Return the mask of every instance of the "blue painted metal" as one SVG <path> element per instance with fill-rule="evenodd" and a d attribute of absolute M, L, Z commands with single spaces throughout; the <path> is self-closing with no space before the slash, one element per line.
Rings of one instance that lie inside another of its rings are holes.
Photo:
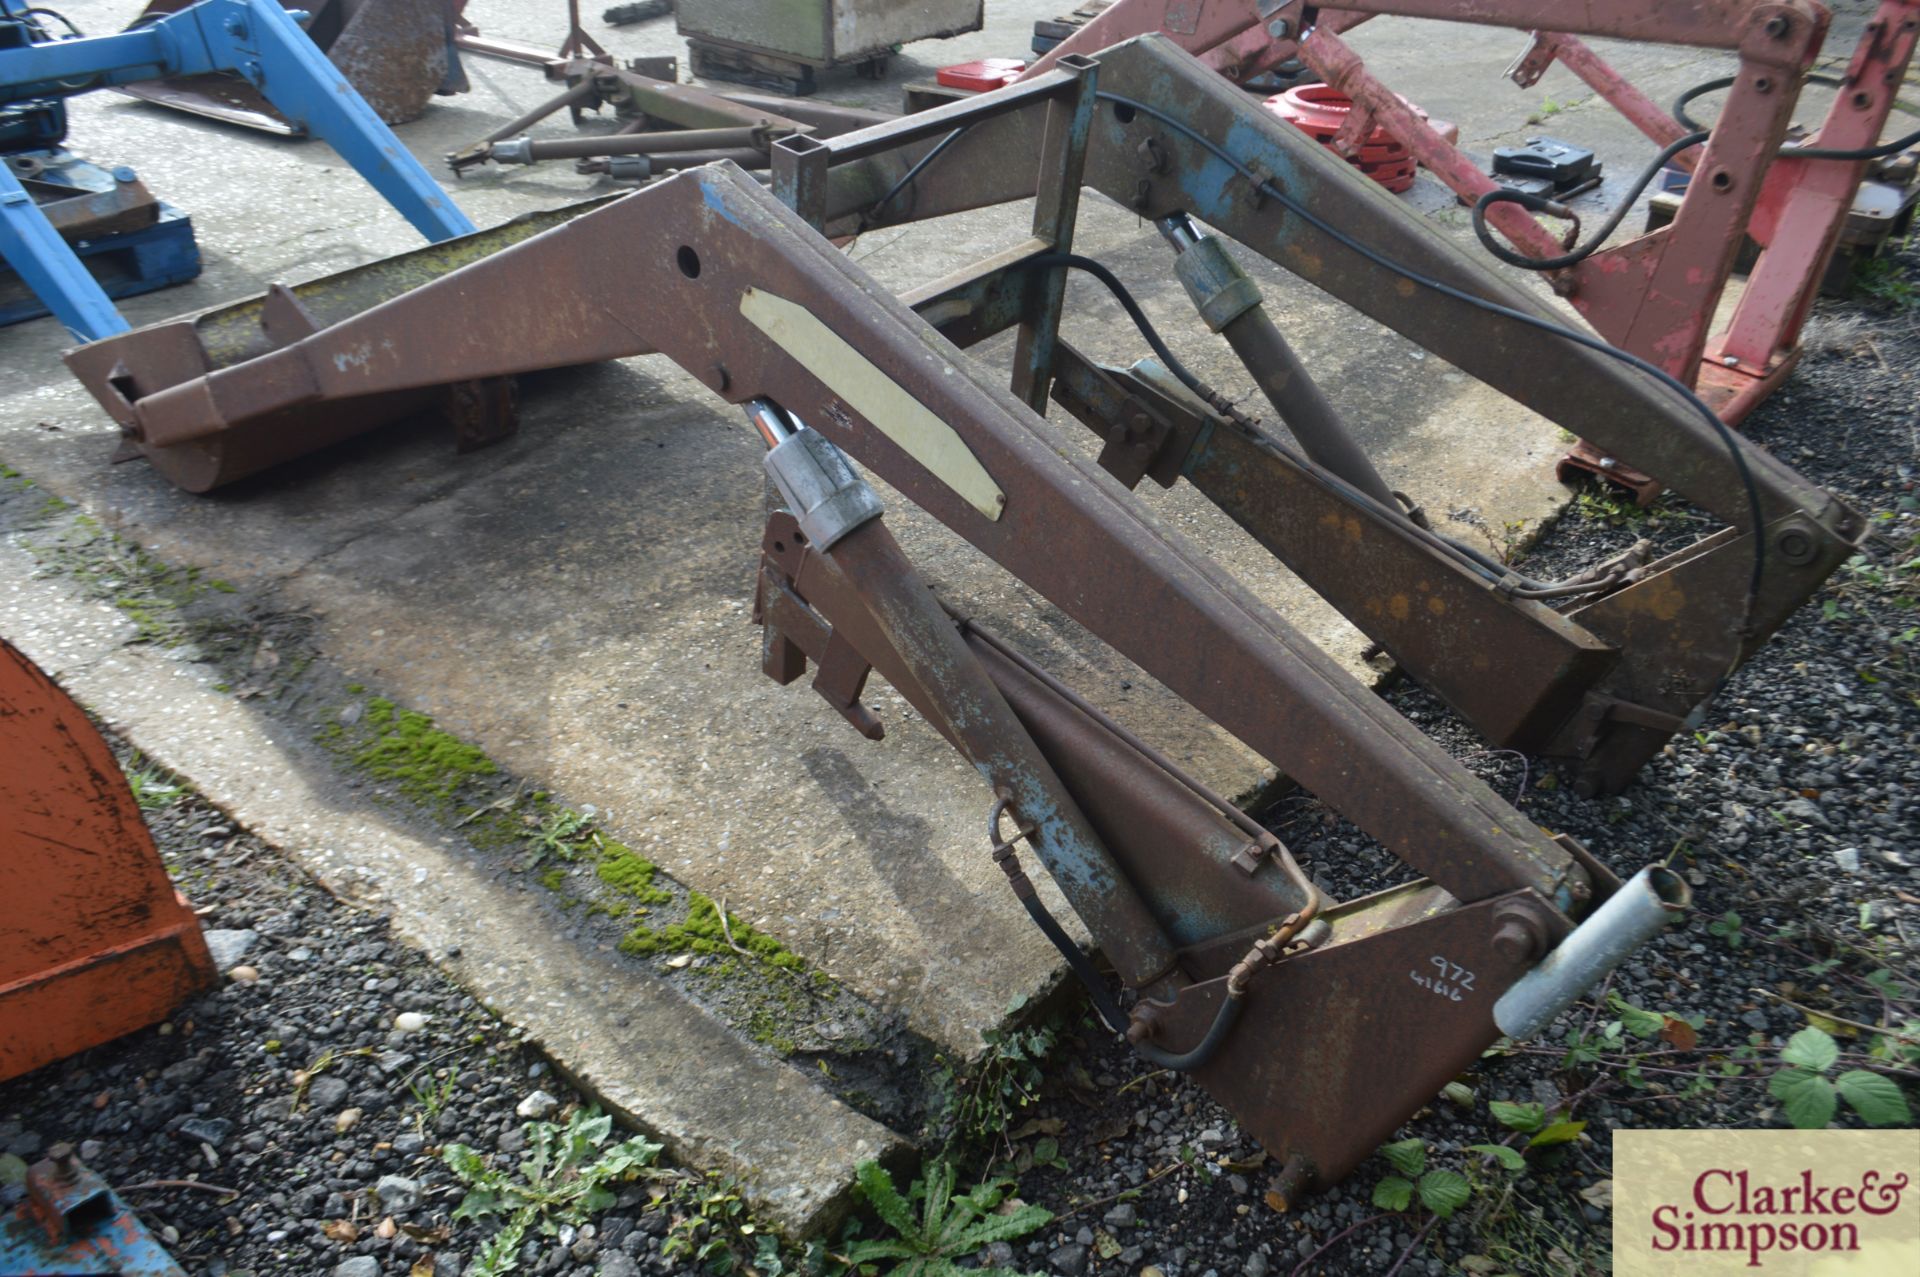
<path fill-rule="evenodd" d="M 38 208 L 28 192 L 5 166 L 0 164 L 0 255 L 77 339 L 90 341 L 130 330 L 104 290 Z"/>
<path fill-rule="evenodd" d="M 70 1147 L 56 1145 L 48 1158 L 29 1169 L 25 1184 L 25 1201 L 0 1221 L 0 1272 L 12 1277 L 90 1277 L 95 1274 L 123 1277 L 187 1277 L 119 1196 L 73 1156 Z"/>
<path fill-rule="evenodd" d="M 72 254 L 110 300 L 148 293 L 191 280 L 201 273 L 202 265 L 189 216 L 162 202 L 155 223 L 144 227 L 67 243 Z M 51 295 L 0 265 L 0 327 L 56 313 L 47 301 Z M 70 158 L 64 170 L 102 171 Z"/>
<path fill-rule="evenodd" d="M 328 143 L 421 233 L 435 242 L 474 232 L 474 226 L 300 28 L 297 16 L 272 0 L 205 0 L 189 8 L 122 33 L 74 39 L 38 39 L 8 47 L 0 41 L 0 106 L 51 103 L 75 93 L 172 75 L 237 71 L 290 120 Z M 0 252 L 80 340 L 94 340 L 126 329 L 107 297 L 39 213 L 20 185 L 9 177 L 0 186 Z M 26 0 L 0 0 L 0 31 L 24 31 L 31 18 Z"/>

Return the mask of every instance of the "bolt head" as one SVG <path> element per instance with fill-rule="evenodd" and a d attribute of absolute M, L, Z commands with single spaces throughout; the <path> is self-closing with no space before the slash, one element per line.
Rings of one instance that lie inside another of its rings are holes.
<path fill-rule="evenodd" d="M 1495 952 L 1509 961 L 1518 962 L 1528 961 L 1533 955 L 1536 946 L 1526 927 L 1516 919 L 1510 919 L 1497 926 L 1490 942 Z"/>

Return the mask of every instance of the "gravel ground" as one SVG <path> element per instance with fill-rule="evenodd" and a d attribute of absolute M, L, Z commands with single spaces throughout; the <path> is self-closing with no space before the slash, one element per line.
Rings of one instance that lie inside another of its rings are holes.
<path fill-rule="evenodd" d="M 188 1004 L 167 1022 L 0 1087 L 0 1150 L 30 1161 L 55 1142 L 72 1142 L 88 1165 L 123 1192 L 191 1274 L 209 1276 L 333 1273 L 350 1277 L 395 1273 L 456 1277 L 480 1236 L 471 1224 L 449 1231 L 449 1214 L 464 1192 L 439 1158 L 440 1147 L 456 1141 L 509 1160 L 522 1151 L 528 1115 L 561 1117 L 582 1099 L 545 1061 L 416 952 L 389 938 L 387 921 L 336 900 L 276 853 L 191 794 L 182 793 L 147 814 L 165 861 L 200 913 L 218 964 L 231 972 L 223 987 Z M 675 1271 L 659 1253 L 670 1222 L 647 1187 L 627 1188 L 614 1210 L 589 1227 L 532 1245 L 524 1271 L 607 1274 Z M 238 1190 L 237 1195 L 199 1188 L 124 1186 L 183 1180 Z"/>
<path fill-rule="evenodd" d="M 1564 1034 L 1599 1029 L 1616 1016 L 1596 1002 L 1577 1007 L 1541 1042 L 1494 1059 L 1399 1132 L 1425 1142 L 1429 1164 L 1468 1170 L 1488 1186 L 1448 1222 L 1370 1205 L 1382 1160 L 1285 1216 L 1264 1201 L 1273 1167 L 1201 1091 L 1146 1067 L 1070 1012 L 1037 1092 L 994 1146 L 1020 1170 L 1022 1196 L 1057 1212 L 1052 1226 L 982 1256 L 1026 1270 L 1197 1277 L 1288 1272 L 1583 1272 L 1606 1267 L 1611 1128 L 1781 1124 L 1763 1081 L 1780 1046 L 1808 1017 L 1756 988 L 1868 1024 L 1915 1013 L 1911 940 L 1920 924 L 1920 852 L 1913 843 L 1915 748 L 1920 732 L 1903 565 L 1916 554 L 1914 367 L 1920 366 L 1920 311 L 1825 303 L 1803 368 L 1748 424 L 1748 434 L 1879 517 L 1868 571 L 1845 571 L 1727 686 L 1699 735 L 1675 742 L 1623 797 L 1579 800 L 1554 766 L 1487 751 L 1431 697 L 1403 686 L 1391 698 L 1543 825 L 1575 834 L 1624 873 L 1670 852 L 1696 890 L 1695 914 L 1616 973 L 1610 992 L 1638 1006 L 1697 1021 L 1699 1050 L 1648 1058 L 1639 1088 L 1622 1076 L 1630 1057 L 1666 1043 L 1606 1044 L 1598 1058 L 1567 1062 Z M 222 940 L 237 977 L 160 1026 L 0 1087 L 0 1150 L 27 1160 L 61 1139 L 117 1186 L 195 1179 L 238 1194 L 170 1186 L 126 1191 L 193 1274 L 460 1274 L 484 1233 L 448 1217 L 461 1192 L 437 1152 L 455 1141 L 513 1160 L 530 1112 L 562 1118 L 580 1098 L 533 1052 L 417 955 L 388 940 L 385 921 L 336 901 L 214 809 L 180 794 L 150 815 L 168 864 Z M 627 1187 L 594 1226 L 528 1244 L 524 1271 L 606 1277 L 696 1270 L 660 1251 L 699 1180 L 671 1171 L 645 1187 Z M 1345 897 L 1402 877 L 1378 848 L 1307 798 L 1272 812 L 1274 825 L 1327 888 Z M 1578 505 L 1528 553 L 1535 571 L 1563 570 L 1642 535 L 1684 544 L 1702 525 L 1677 505 L 1644 520 L 1591 501 Z M 1504 1180 L 1463 1148 L 1505 1136 L 1487 1107 L 1494 1100 L 1537 1101 L 1590 1123 L 1584 1135 Z M 1697 1071 L 1746 1048 L 1764 1062 L 1753 1074 L 1698 1086 Z"/>
<path fill-rule="evenodd" d="M 1677 739 L 1622 796 L 1580 800 L 1557 765 L 1490 751 L 1434 697 L 1404 684 L 1389 699 L 1545 828 L 1572 833 L 1623 875 L 1671 853 L 1694 887 L 1694 912 L 1617 972 L 1607 991 L 1633 1005 L 1697 1022 L 1699 1051 L 1643 1063 L 1644 1090 L 1619 1079 L 1630 1054 L 1668 1045 L 1646 1042 L 1565 1068 L 1567 1033 L 1590 1033 L 1618 1017 L 1593 999 L 1573 1007 L 1535 1044 L 1485 1063 L 1460 1103 L 1438 1100 L 1395 1135 L 1425 1141 L 1429 1165 L 1484 1172 L 1464 1147 L 1510 1136 L 1489 1114 L 1491 1100 L 1571 1103 L 1568 1116 L 1591 1124 L 1581 1138 L 1428 1231 L 1421 1213 L 1386 1215 L 1369 1203 L 1375 1182 L 1393 1171 L 1380 1157 L 1290 1215 L 1274 1214 L 1263 1198 L 1274 1168 L 1201 1089 L 1152 1070 L 1089 1028 L 1055 1058 L 1091 1069 L 1090 1086 L 1062 1080 L 1032 1114 L 1057 1121 L 1069 1170 L 1039 1170 L 1021 1179 L 1025 1195 L 1064 1216 L 1016 1254 L 1018 1265 L 1064 1273 L 1162 1273 L 1166 1277 L 1363 1272 L 1585 1273 L 1609 1267 L 1611 1129 L 1785 1126 L 1764 1083 L 1786 1038 L 1809 1024 L 1802 1010 L 1751 991 L 1762 989 L 1868 1025 L 1917 1019 L 1914 941 L 1920 937 L 1920 764 L 1920 667 L 1912 659 L 1916 575 L 1907 565 L 1920 549 L 1920 418 L 1913 369 L 1920 364 L 1920 308 L 1821 302 L 1800 370 L 1745 426 L 1747 435 L 1874 516 L 1876 532 L 1858 568 L 1843 569 L 1724 689 L 1696 737 Z M 1701 535 L 1701 515 L 1670 499 L 1644 520 L 1609 502 L 1579 502 L 1527 552 L 1529 570 L 1554 576 L 1650 536 L 1663 551 Z M 1399 862 L 1309 797 L 1287 801 L 1269 819 L 1320 883 L 1344 899 L 1406 878 Z M 1702 1083 L 1687 1072 L 1715 1067 L 1745 1047 L 1763 1063 L 1740 1078 Z M 1906 280 L 1920 279 L 1920 252 L 1897 260 Z M 1896 977 L 1886 991 L 1865 978 L 1881 970 Z M 1920 1074 L 1901 1079 L 1912 1102 Z M 1844 1108 L 1836 1125 L 1860 1125 Z M 1741 920 L 1730 944 L 1726 916 Z"/>

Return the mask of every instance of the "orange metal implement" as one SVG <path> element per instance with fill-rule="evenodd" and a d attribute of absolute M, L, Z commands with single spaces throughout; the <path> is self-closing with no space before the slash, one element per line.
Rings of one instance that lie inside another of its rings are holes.
<path fill-rule="evenodd" d="M 16 649 L 0 639 L 0 1080 L 5 1080 L 160 1020 L 216 977 L 198 922 L 169 881 L 137 803 L 106 743 L 72 699 Z"/>

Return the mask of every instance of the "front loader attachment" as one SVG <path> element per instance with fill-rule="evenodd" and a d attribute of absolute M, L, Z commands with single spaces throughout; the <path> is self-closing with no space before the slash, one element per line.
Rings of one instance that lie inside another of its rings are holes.
<path fill-rule="evenodd" d="M 406 123 L 421 115 L 435 94 L 463 91 L 465 84 L 455 47 L 451 0 L 303 0 L 283 6 L 308 12 L 307 33 L 379 117 L 388 124 Z M 284 114 L 237 72 L 215 72 L 142 81 L 121 87 L 121 93 L 192 114 L 280 135 L 301 136 L 306 130 Z M 195 0 L 149 0 L 136 23 L 187 9 Z"/>
<path fill-rule="evenodd" d="M 1151 39 L 1078 60 L 1009 90 L 849 134 L 779 143 L 771 190 L 725 162 L 691 169 L 618 199 L 557 214 L 544 231 L 458 241 L 466 265 L 403 289 L 423 255 L 79 349 L 70 362 L 140 452 L 202 489 L 443 394 L 558 365 L 658 352 L 748 414 L 788 508 L 765 531 L 757 591 L 764 672 L 786 684 L 802 678 L 868 739 L 885 730 L 860 695 L 877 669 L 980 774 L 986 844 L 1024 903 L 1087 984 L 1105 1021 L 1151 1060 L 1195 1074 L 1281 1159 L 1292 1188 L 1337 1179 L 1502 1032 L 1533 1032 L 1686 902 L 1685 884 L 1657 869 L 1621 882 L 1586 848 L 1542 832 L 1130 494 L 1141 479 L 1192 483 L 1495 739 L 1576 758 L 1594 789 L 1623 782 L 1850 551 L 1858 515 L 1758 450 L 1703 420 L 1687 397 L 1558 330 L 1554 313 L 1480 269 L 1321 149 L 1245 103 L 1193 59 Z M 1352 449 L 1226 252 L 1193 218 L 1229 233 L 1547 415 L 1655 452 L 1729 528 L 1663 560 L 1620 555 L 1562 583 L 1533 582 L 1438 536 Z M 1272 835 L 927 587 L 894 540 L 857 462 L 1382 844 L 1420 877 L 1359 901 L 1326 900 Z M 1082 183 L 1127 200 L 1161 225 L 1201 317 L 1240 351 L 1289 430 L 1254 421 L 1193 377 L 1144 323 L 1157 361 L 1104 369 L 1059 338 L 1065 271 L 1085 270 L 1126 295 L 1104 267 L 1070 251 Z M 1037 195 L 1030 239 L 901 299 L 884 290 L 820 232 L 1014 196 Z M 1134 999 L 1126 1008 L 1037 900 L 1020 860 L 1029 850 L 1048 871 Z M 1014 328 L 1011 388 L 962 348 Z M 1051 397 L 1104 441 L 1092 460 L 1040 416 Z"/>
<path fill-rule="evenodd" d="M 198 921 L 169 880 L 129 785 L 104 740 L 69 696 L 20 652 L 0 640 L 0 842 L 0 1082 L 162 1019 L 217 978 Z"/>

